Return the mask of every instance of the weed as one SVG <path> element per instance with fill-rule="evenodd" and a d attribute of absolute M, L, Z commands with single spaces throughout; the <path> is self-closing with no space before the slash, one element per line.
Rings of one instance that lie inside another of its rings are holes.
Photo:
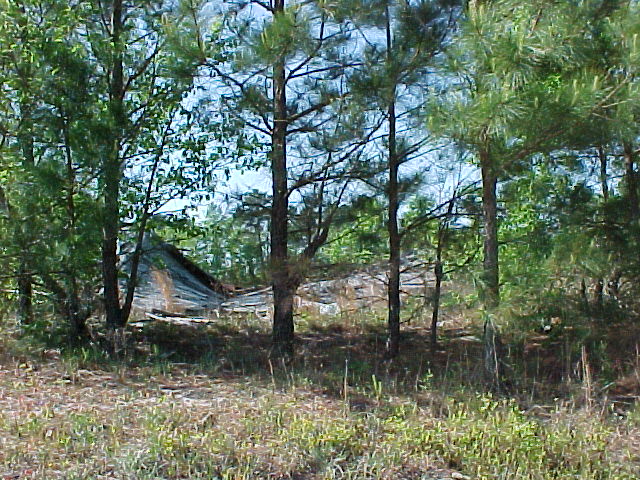
<path fill-rule="evenodd" d="M 590 366 L 609 354 L 610 340 L 584 346 L 569 345 L 573 383 L 551 384 L 531 394 L 529 382 L 521 381 L 510 399 L 485 394 L 472 376 L 482 352 L 468 327 L 442 332 L 444 350 L 431 353 L 427 347 L 429 336 L 423 325 L 411 324 L 411 334 L 403 338 L 403 355 L 392 362 L 381 362 L 383 344 L 379 320 L 353 322 L 338 332 L 333 318 L 322 325 L 319 319 L 307 318 L 308 329 L 298 332 L 304 356 L 289 364 L 270 363 L 264 353 L 268 348 L 268 328 L 250 321 L 193 328 L 155 325 L 134 333 L 129 357 L 115 362 L 90 345 L 64 349 L 57 359 L 42 359 L 41 355 L 27 357 L 22 343 L 19 359 L 9 355 L 0 366 L 0 475 L 52 479 L 120 478 L 125 479 L 274 479 L 343 480 L 448 478 L 455 471 L 475 479 L 507 479 L 538 480 L 571 478 L 624 480 L 640 477 L 640 410 L 636 405 L 614 417 L 598 394 L 600 370 Z M 626 364 L 627 371 L 638 372 L 637 360 Z M 579 391 L 584 400 L 566 394 Z M 550 378 L 541 373 L 531 381 Z M 551 402 L 550 393 L 560 398 Z M 5 337 L 3 346 L 13 342 Z"/>

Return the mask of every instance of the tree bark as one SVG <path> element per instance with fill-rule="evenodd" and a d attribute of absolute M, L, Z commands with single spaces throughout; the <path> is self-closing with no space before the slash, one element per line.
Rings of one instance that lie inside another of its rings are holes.
<path fill-rule="evenodd" d="M 490 314 L 487 312 L 484 324 L 484 346 L 483 350 L 484 360 L 484 372 L 485 382 L 490 391 L 502 392 L 502 386 L 500 362 L 501 352 L 501 343 L 499 333 Z"/>
<path fill-rule="evenodd" d="M 484 222 L 484 243 L 483 274 L 483 301 L 486 309 L 490 310 L 498 306 L 499 302 L 499 270 L 498 247 L 497 204 L 497 176 L 488 151 L 480 151 L 480 157 L 483 191 L 482 195 Z"/>
<path fill-rule="evenodd" d="M 397 149 L 396 114 L 396 93 L 395 82 L 390 86 L 388 112 L 388 173 L 389 177 L 388 192 L 388 220 L 387 227 L 389 239 L 389 271 L 388 294 L 388 339 L 386 349 L 386 358 L 394 358 L 399 354 L 400 332 L 400 265 L 401 243 L 398 224 L 399 192 L 398 176 L 399 166 L 399 161 Z M 392 42 L 389 10 L 387 5 L 386 14 L 387 64 L 390 65 L 392 61 Z"/>
<path fill-rule="evenodd" d="M 432 350 L 435 350 L 437 343 L 437 325 L 439 317 L 439 312 L 441 293 L 441 285 L 444 275 L 443 263 L 442 258 L 449 227 L 455 204 L 457 195 L 455 190 L 450 201 L 447 210 L 447 216 L 441 220 L 438 229 L 436 252 L 436 262 L 434 266 L 435 283 L 435 287 L 433 299 L 433 307 L 431 327 L 431 344 Z"/>
<path fill-rule="evenodd" d="M 285 59 L 283 54 L 273 65 L 273 105 L 274 119 L 271 138 L 271 151 L 270 155 L 272 179 L 272 197 L 270 235 L 270 263 L 274 304 L 272 335 L 273 348 L 271 353 L 275 356 L 291 356 L 294 352 L 294 343 L 293 300 L 295 289 L 288 257 L 288 210 L 287 145 L 287 108 Z M 274 0 L 274 16 L 283 15 L 285 0 Z"/>
<path fill-rule="evenodd" d="M 604 202 L 608 202 L 609 198 L 608 173 L 608 165 L 607 156 L 602 146 L 601 145 L 597 147 L 600 166 L 599 178 L 601 184 L 602 194 Z"/>
<path fill-rule="evenodd" d="M 112 43 L 114 51 L 114 57 L 110 81 L 110 93 L 109 106 L 112 120 L 110 146 L 105 155 L 103 169 L 103 198 L 104 206 L 102 260 L 104 303 L 107 326 L 112 329 L 120 328 L 124 326 L 120 304 L 120 300 L 118 280 L 118 265 L 117 244 L 120 225 L 119 203 L 120 175 L 120 160 L 119 156 L 120 144 L 124 122 L 124 80 L 122 46 L 123 18 L 123 0 L 114 0 L 112 15 Z"/>
<path fill-rule="evenodd" d="M 434 350 L 437 346 L 437 325 L 439 317 L 439 312 L 441 292 L 441 286 L 443 275 L 443 267 L 440 252 L 440 248 L 438 248 L 438 254 L 434 268 L 435 282 L 435 286 L 433 298 L 433 306 L 431 326 L 431 346 Z"/>
<path fill-rule="evenodd" d="M 640 218 L 640 205 L 638 199 L 638 184 L 637 173 L 635 170 L 635 154 L 633 150 L 633 146 L 628 142 L 624 142 L 623 149 L 625 168 L 626 191 L 628 202 L 629 222 L 635 224 L 636 224 Z"/>
<path fill-rule="evenodd" d="M 86 308 L 86 314 L 81 312 L 81 304 L 79 294 L 77 275 L 74 260 L 70 259 L 66 275 L 66 281 L 68 285 L 69 291 L 66 301 L 67 317 L 71 324 L 71 332 L 74 340 L 88 337 L 88 332 L 86 321 L 90 310 Z M 70 138 L 67 118 L 63 117 L 63 132 L 65 145 L 66 167 L 67 172 L 66 201 L 68 220 L 67 240 L 73 247 L 72 252 L 76 249 L 75 241 L 76 229 L 76 209 L 75 204 L 76 176 L 73 164 L 73 160 L 70 143 Z"/>
<path fill-rule="evenodd" d="M 29 243 L 31 232 L 25 233 L 20 225 L 15 225 L 15 232 L 20 248 L 17 288 L 18 294 L 18 309 L 17 314 L 20 324 L 29 324 L 33 322 L 33 280 L 29 263 L 31 258 Z M 22 162 L 27 171 L 33 169 L 35 165 L 33 114 L 33 105 L 30 100 L 22 100 L 19 102 L 20 108 L 20 125 L 17 133 L 17 137 L 22 155 Z M 23 98 L 27 98 L 27 93 L 31 91 L 31 64 L 19 69 L 21 77 L 20 81 L 22 90 Z M 26 20 L 21 31 L 21 39 L 26 45 L 29 41 L 29 35 Z M 21 14 L 25 14 L 24 6 L 20 6 Z"/>
<path fill-rule="evenodd" d="M 21 259 L 18 271 L 17 287 L 18 293 L 18 311 L 17 313 L 19 324 L 26 325 L 33 323 L 33 294 L 32 279 L 31 275 L 28 271 L 27 262 L 23 259 Z"/>
<path fill-rule="evenodd" d="M 483 275 L 482 295 L 485 310 L 484 333 L 484 364 L 485 380 L 489 389 L 496 391 L 501 391 L 500 358 L 500 342 L 498 330 L 493 321 L 491 313 L 499 304 L 499 269 L 498 246 L 497 205 L 497 174 L 488 150 L 481 150 L 480 157 L 483 190 L 484 242 Z"/>

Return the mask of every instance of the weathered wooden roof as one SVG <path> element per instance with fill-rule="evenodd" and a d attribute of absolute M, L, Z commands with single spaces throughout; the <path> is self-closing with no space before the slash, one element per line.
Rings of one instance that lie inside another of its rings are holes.
<path fill-rule="evenodd" d="M 268 317 L 272 308 L 272 293 L 270 287 L 241 292 L 233 292 L 189 259 L 175 246 L 165 242 L 156 235 L 150 234 L 145 239 L 139 274 L 139 284 L 134 302 L 134 309 L 144 315 L 199 316 L 203 319 L 215 317 L 222 313 L 235 313 L 254 314 L 261 317 Z M 348 313 L 386 303 L 386 264 L 380 264 L 337 278 L 307 282 L 299 288 L 295 303 L 296 311 L 307 311 L 325 315 L 336 315 Z M 403 296 L 430 296 L 433 278 L 427 266 L 416 260 L 404 258 L 401 279 Z"/>
<path fill-rule="evenodd" d="M 138 284 L 134 301 L 134 310 L 142 312 L 164 311 L 179 314 L 200 314 L 219 309 L 228 296 L 220 282 L 182 254 L 178 248 L 164 241 L 154 234 L 147 234 L 143 243 L 143 252 L 140 262 L 138 278 Z"/>

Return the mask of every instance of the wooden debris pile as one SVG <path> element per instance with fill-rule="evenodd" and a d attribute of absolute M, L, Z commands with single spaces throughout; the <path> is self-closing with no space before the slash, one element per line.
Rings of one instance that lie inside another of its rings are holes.
<path fill-rule="evenodd" d="M 252 289 L 239 291 L 218 281 L 187 258 L 174 246 L 150 236 L 145 241 L 145 249 L 140 266 L 139 285 L 134 302 L 137 317 L 149 320 L 168 319 L 177 323 L 210 321 L 224 314 L 237 314 L 254 315 L 261 318 L 269 318 L 272 308 L 272 297 L 271 288 Z M 307 282 L 299 288 L 295 301 L 296 311 L 335 316 L 347 314 L 384 305 L 386 301 L 387 275 L 383 263 L 338 278 Z M 428 300 L 432 294 L 433 277 L 428 265 L 415 258 L 406 258 L 403 263 L 401 282 L 403 297 L 422 297 Z"/>

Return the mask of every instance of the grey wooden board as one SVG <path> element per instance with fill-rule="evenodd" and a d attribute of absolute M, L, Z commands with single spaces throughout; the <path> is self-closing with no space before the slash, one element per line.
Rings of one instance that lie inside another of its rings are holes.
<path fill-rule="evenodd" d="M 269 318 L 272 308 L 272 293 L 270 288 L 264 288 L 228 297 L 214 291 L 195 277 L 168 252 L 161 248 L 151 249 L 142 259 L 140 271 L 140 286 L 133 305 L 139 312 L 153 314 L 158 311 L 179 314 L 190 313 L 196 316 L 214 319 L 224 314 L 233 313 Z M 323 315 L 339 315 L 369 308 L 375 305 L 385 305 L 388 280 L 386 267 L 383 263 L 337 278 L 306 282 L 299 287 L 295 301 L 296 310 L 317 313 Z M 429 297 L 432 293 L 433 276 L 428 266 L 416 259 L 405 258 L 402 265 L 401 288 L 403 299 L 410 297 Z"/>
<path fill-rule="evenodd" d="M 224 295 L 213 290 L 210 286 L 205 284 L 184 266 L 185 259 L 179 259 L 167 248 L 165 243 L 152 237 L 146 237 L 143 246 L 143 254 L 140 261 L 138 277 L 138 284 L 134 301 L 134 307 L 137 311 L 148 312 L 155 310 L 172 311 L 176 313 L 192 312 L 197 313 L 219 309 L 226 299 Z M 126 260 L 123 264 L 124 270 L 128 268 Z"/>

